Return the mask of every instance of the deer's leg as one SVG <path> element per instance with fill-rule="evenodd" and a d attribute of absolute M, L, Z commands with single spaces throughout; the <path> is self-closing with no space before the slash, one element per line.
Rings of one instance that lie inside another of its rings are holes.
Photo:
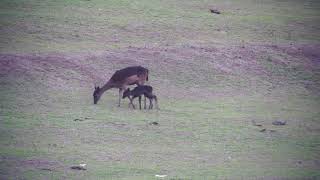
<path fill-rule="evenodd" d="M 152 103 L 152 93 L 146 93 L 144 94 L 149 100 L 149 109 L 152 109 L 153 104 Z"/>
<path fill-rule="evenodd" d="M 133 100 L 137 97 L 133 97 L 132 100 L 132 104 L 134 108 L 135 110 L 136 108 L 134 104 L 133 105 Z"/>
<path fill-rule="evenodd" d="M 131 102 L 133 109 L 135 109 L 135 105 L 133 103 L 134 97 L 133 99 L 132 97 Z"/>
<path fill-rule="evenodd" d="M 141 111 L 141 94 L 139 97 L 139 107 Z"/>
<path fill-rule="evenodd" d="M 128 107 L 129 109 L 132 104 L 132 99 L 129 95 L 128 99 L 129 99 Z"/>
<path fill-rule="evenodd" d="M 146 109 L 146 96 L 144 94 L 144 109 Z"/>
<path fill-rule="evenodd" d="M 149 98 L 149 109 L 152 109 L 153 107 L 152 98 Z"/>
<path fill-rule="evenodd" d="M 133 97 L 129 97 L 130 102 L 129 105 L 129 109 L 131 104 L 134 110 L 135 109 L 135 105 L 133 103 L 134 98 Z"/>
<path fill-rule="evenodd" d="M 153 95 L 154 100 L 155 98 L 156 109 L 159 109 L 158 103 L 157 96 Z"/>
<path fill-rule="evenodd" d="M 118 107 L 120 107 L 121 97 L 123 93 L 123 89 L 121 88 L 119 88 L 119 96 Z"/>

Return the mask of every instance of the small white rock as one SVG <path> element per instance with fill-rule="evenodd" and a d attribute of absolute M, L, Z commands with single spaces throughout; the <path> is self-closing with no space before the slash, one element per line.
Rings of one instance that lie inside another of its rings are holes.
<path fill-rule="evenodd" d="M 155 177 L 163 178 L 167 176 L 168 175 L 155 175 Z"/>

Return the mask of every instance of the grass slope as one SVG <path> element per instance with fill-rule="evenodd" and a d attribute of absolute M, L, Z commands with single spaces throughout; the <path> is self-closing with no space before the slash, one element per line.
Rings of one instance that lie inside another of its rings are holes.
<path fill-rule="evenodd" d="M 2 0 L 0 6 L 1 39 L 0 50 L 6 52 L 21 52 L 92 51 L 124 47 L 131 45 L 148 46 L 178 45 L 191 43 L 196 44 L 228 43 L 239 44 L 257 42 L 283 43 L 290 42 L 309 42 L 318 43 L 319 39 L 319 11 L 320 5 L 318 1 L 258 1 L 254 0 L 228 1 L 223 0 L 209 1 L 204 0 L 183 2 L 178 0 L 174 1 L 165 0 L 161 1 L 151 0 L 136 1 L 128 0 L 98 0 L 90 1 L 82 0 L 33 1 L 16 0 L 12 1 Z M 223 15 L 216 15 L 209 13 L 209 8 L 220 8 Z"/>

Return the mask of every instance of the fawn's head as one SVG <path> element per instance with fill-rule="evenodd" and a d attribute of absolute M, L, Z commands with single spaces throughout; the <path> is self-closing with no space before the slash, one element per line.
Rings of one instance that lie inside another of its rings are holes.
<path fill-rule="evenodd" d="M 127 88 L 123 93 L 122 99 L 123 97 L 123 99 L 130 96 L 131 93 L 130 88 Z"/>

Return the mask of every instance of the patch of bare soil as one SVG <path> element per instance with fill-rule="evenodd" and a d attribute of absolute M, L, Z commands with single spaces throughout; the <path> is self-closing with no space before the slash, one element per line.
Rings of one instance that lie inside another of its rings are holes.
<path fill-rule="evenodd" d="M 50 161 L 43 159 L 31 159 L 27 160 L 24 160 L 20 161 L 21 166 L 28 167 L 33 167 L 39 169 L 48 169 L 52 170 L 59 165 L 59 163 L 51 161 Z"/>
<path fill-rule="evenodd" d="M 35 169 L 47 171 L 54 171 L 61 168 L 62 166 L 62 164 L 58 163 L 60 162 L 37 158 L 29 159 L 24 159 L 12 157 L 6 157 L 2 156 L 1 159 L 1 163 L 3 164 L 7 164 L 8 166 L 8 168 L 15 167 L 13 168 L 22 170 L 24 169 L 26 170 L 31 169 Z"/>

